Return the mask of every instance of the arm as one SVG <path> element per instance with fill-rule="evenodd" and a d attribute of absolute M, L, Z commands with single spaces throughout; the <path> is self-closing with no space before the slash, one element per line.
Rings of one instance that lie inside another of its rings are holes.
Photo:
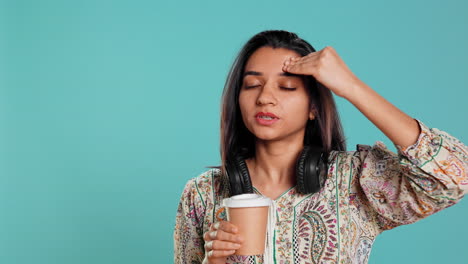
<path fill-rule="evenodd" d="M 363 193 L 366 201 L 374 213 L 376 223 L 380 231 L 387 230 L 403 224 L 410 224 L 455 204 L 468 192 L 468 148 L 456 138 L 445 132 L 436 128 L 430 128 L 420 121 L 415 119 L 421 128 L 421 132 L 415 144 L 406 147 L 396 146 L 399 153 L 396 154 L 387 149 L 380 141 L 372 147 L 364 145 L 358 145 L 358 155 L 361 161 L 360 170 L 353 184 L 355 193 Z"/>
<path fill-rule="evenodd" d="M 363 82 L 356 78 L 351 87 L 350 92 L 344 97 L 349 101 L 388 137 L 394 144 L 398 151 L 397 155 L 382 146 L 375 146 L 362 158 L 364 167 L 360 179 L 360 184 L 371 205 L 378 212 L 377 221 L 380 230 L 390 229 L 402 224 L 410 224 L 437 212 L 458 202 L 468 190 L 468 149 L 462 142 L 445 132 L 435 128 L 430 128 L 420 121 L 409 116 L 400 110 L 377 93 Z M 380 151 L 387 154 L 387 158 L 376 153 Z"/>
<path fill-rule="evenodd" d="M 368 86 L 363 82 L 356 78 L 356 81 L 351 85 L 350 92 L 344 97 L 350 102 L 387 136 L 395 145 L 406 147 L 414 144 L 418 138 L 421 131 L 417 121 L 400 110 Z"/>
<path fill-rule="evenodd" d="M 196 263 L 202 263 L 204 256 L 204 245 L 202 225 L 202 214 L 203 206 L 201 200 L 199 199 L 195 184 L 195 178 L 188 181 L 181 196 L 176 216 L 176 222 L 174 232 L 174 263 L 178 264 L 187 263 L 193 264 Z"/>
<path fill-rule="evenodd" d="M 320 83 L 329 89 L 335 94 L 348 100 L 354 105 L 394 143 L 398 150 L 398 155 L 390 151 L 382 144 L 377 144 L 373 147 L 368 146 L 356 152 L 361 161 L 360 171 L 353 180 L 353 187 L 356 193 L 363 194 L 363 198 L 377 214 L 382 229 L 388 229 L 401 224 L 411 223 L 456 203 L 467 192 L 468 186 L 467 172 L 468 168 L 468 148 L 457 139 L 438 129 L 430 129 L 420 122 L 410 117 L 388 102 L 355 76 L 332 47 L 326 47 L 321 50 L 302 57 L 289 58 L 284 61 L 283 71 L 295 74 L 311 75 Z M 384 224 L 388 220 L 388 226 Z"/>
<path fill-rule="evenodd" d="M 295 74 L 311 75 L 320 83 L 329 89 L 335 94 L 348 100 L 354 105 L 373 123 L 398 146 L 407 146 L 411 145 L 415 142 L 420 132 L 417 122 L 412 118 L 401 111 L 374 91 L 357 77 L 347 66 L 338 54 L 334 48 L 329 46 L 317 52 L 313 52 L 303 57 L 289 58 L 284 61 L 283 71 Z"/>

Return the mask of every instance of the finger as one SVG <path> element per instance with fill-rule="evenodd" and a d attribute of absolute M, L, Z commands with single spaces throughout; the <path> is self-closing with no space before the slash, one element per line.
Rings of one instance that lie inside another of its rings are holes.
<path fill-rule="evenodd" d="M 314 53 L 309 53 L 309 54 L 303 57 L 299 60 L 295 61 L 295 63 L 315 63 L 318 58 L 319 58 L 319 54 L 316 52 L 312 52 Z"/>
<path fill-rule="evenodd" d="M 299 64 L 293 64 L 285 65 L 283 68 L 284 71 L 289 72 L 295 74 L 303 74 L 302 68 L 303 70 L 303 64 L 297 63 Z"/>
<path fill-rule="evenodd" d="M 210 233 L 213 231 L 208 231 L 203 234 L 203 238 L 205 242 L 208 242 L 212 240 L 211 237 Z"/>
<path fill-rule="evenodd" d="M 310 75 L 314 75 L 314 74 L 316 70 L 316 66 L 319 64 L 313 59 L 309 59 L 305 61 L 300 61 L 296 63 L 288 65 L 289 66 L 284 67 L 284 70 L 291 73 L 296 74 Z"/>
<path fill-rule="evenodd" d="M 226 232 L 233 233 L 237 233 L 238 231 L 238 230 L 237 226 L 227 221 L 222 221 L 220 222 L 216 222 L 213 226 L 214 229 L 217 230 L 222 230 Z"/>
<path fill-rule="evenodd" d="M 296 57 L 294 58 L 290 57 L 290 58 L 284 61 L 283 67 L 284 69 L 290 67 L 291 67 L 295 65 L 301 64 L 305 62 L 307 58 L 305 57 Z"/>
<path fill-rule="evenodd" d="M 291 67 L 292 64 L 290 60 L 285 60 L 282 66 L 282 70 L 286 72 L 287 72 L 287 69 Z"/>
<path fill-rule="evenodd" d="M 235 253 L 235 250 L 229 250 L 225 251 L 221 250 L 212 250 L 207 253 L 207 257 L 210 259 L 215 258 L 226 257 Z"/>
<path fill-rule="evenodd" d="M 240 248 L 241 246 L 241 244 L 223 241 L 217 240 L 206 242 L 204 246 L 206 251 L 215 250 L 236 250 Z"/>
<path fill-rule="evenodd" d="M 303 57 L 296 57 L 292 58 L 289 64 L 292 65 L 300 63 L 302 63 L 306 62 L 310 60 L 310 57 L 305 56 Z"/>
<path fill-rule="evenodd" d="M 300 57 L 290 57 L 286 58 L 283 62 L 283 65 L 288 65 L 296 62 L 302 58 Z"/>
<path fill-rule="evenodd" d="M 241 242 L 243 242 L 243 240 L 241 236 L 230 233 L 228 233 L 222 230 L 213 230 L 215 231 L 210 231 L 205 233 L 204 235 L 204 239 L 205 241 L 218 240 L 227 241 L 236 243 Z"/>
<path fill-rule="evenodd" d="M 315 53 L 310 53 L 306 56 L 303 57 L 299 60 L 293 61 L 296 63 L 310 63 L 314 62 L 319 58 L 318 54 L 314 52 Z"/>

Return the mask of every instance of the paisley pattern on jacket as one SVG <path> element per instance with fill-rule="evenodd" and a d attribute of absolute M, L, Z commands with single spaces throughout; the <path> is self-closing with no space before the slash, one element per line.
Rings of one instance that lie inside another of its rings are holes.
<path fill-rule="evenodd" d="M 307 195 L 298 193 L 295 186 L 285 192 L 274 200 L 277 208 L 274 235 L 274 261 L 281 264 L 318 263 L 367 263 L 374 240 L 379 233 L 401 225 L 410 224 L 455 204 L 464 196 L 468 189 L 468 148 L 460 141 L 446 132 L 435 128 L 430 128 L 417 119 L 421 132 L 415 144 L 404 148 L 395 144 L 398 153 L 391 152 L 381 141 L 377 141 L 373 146 L 358 144 L 355 151 L 333 151 L 329 154 L 327 179 L 324 188 L 318 193 Z M 189 180 L 183 190 L 177 212 L 174 233 L 174 263 L 202 263 L 205 254 L 203 235 L 216 220 L 215 214 L 219 210 L 222 199 L 228 197 L 226 183 L 221 176 L 219 169 L 211 169 Z M 263 255 L 248 256 L 232 255 L 227 258 L 227 263 L 263 263 Z M 227 220 L 225 214 L 220 214 L 220 218 Z M 261 193 L 254 188 L 255 193 Z"/>

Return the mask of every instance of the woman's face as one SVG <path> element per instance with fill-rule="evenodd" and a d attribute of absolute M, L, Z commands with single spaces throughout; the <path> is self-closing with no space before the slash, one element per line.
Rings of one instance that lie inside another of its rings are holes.
<path fill-rule="evenodd" d="M 302 80 L 299 76 L 286 73 L 282 70 L 283 63 L 287 58 L 301 56 L 297 53 L 288 49 L 280 48 L 263 47 L 256 50 L 247 61 L 245 68 L 243 82 L 240 92 L 239 99 L 240 108 L 242 115 L 243 121 L 248 130 L 255 135 L 257 139 L 266 141 L 289 140 L 303 140 L 305 132 L 306 123 L 309 118 L 313 119 L 314 115 L 310 112 L 309 105 L 310 101 Z M 272 119 L 266 117 L 258 116 L 260 112 L 274 114 L 276 117 Z"/>

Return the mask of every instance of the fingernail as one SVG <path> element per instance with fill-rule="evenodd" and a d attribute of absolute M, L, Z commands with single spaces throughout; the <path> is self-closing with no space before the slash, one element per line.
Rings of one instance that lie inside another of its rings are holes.
<path fill-rule="evenodd" d="M 216 229 L 219 229 L 220 223 L 221 222 L 216 222 L 214 225 L 215 230 Z"/>
<path fill-rule="evenodd" d="M 217 235 L 217 231 L 214 231 L 210 233 L 210 237 L 213 239 L 215 239 Z"/>
<path fill-rule="evenodd" d="M 239 244 L 235 244 L 235 248 L 237 249 L 241 247 L 241 245 Z"/>
<path fill-rule="evenodd" d="M 238 231 L 237 227 L 233 227 L 232 230 L 232 232 L 237 232 Z"/>
<path fill-rule="evenodd" d="M 243 241 L 242 237 L 239 236 L 238 235 L 236 240 L 239 242 L 242 242 Z"/>

